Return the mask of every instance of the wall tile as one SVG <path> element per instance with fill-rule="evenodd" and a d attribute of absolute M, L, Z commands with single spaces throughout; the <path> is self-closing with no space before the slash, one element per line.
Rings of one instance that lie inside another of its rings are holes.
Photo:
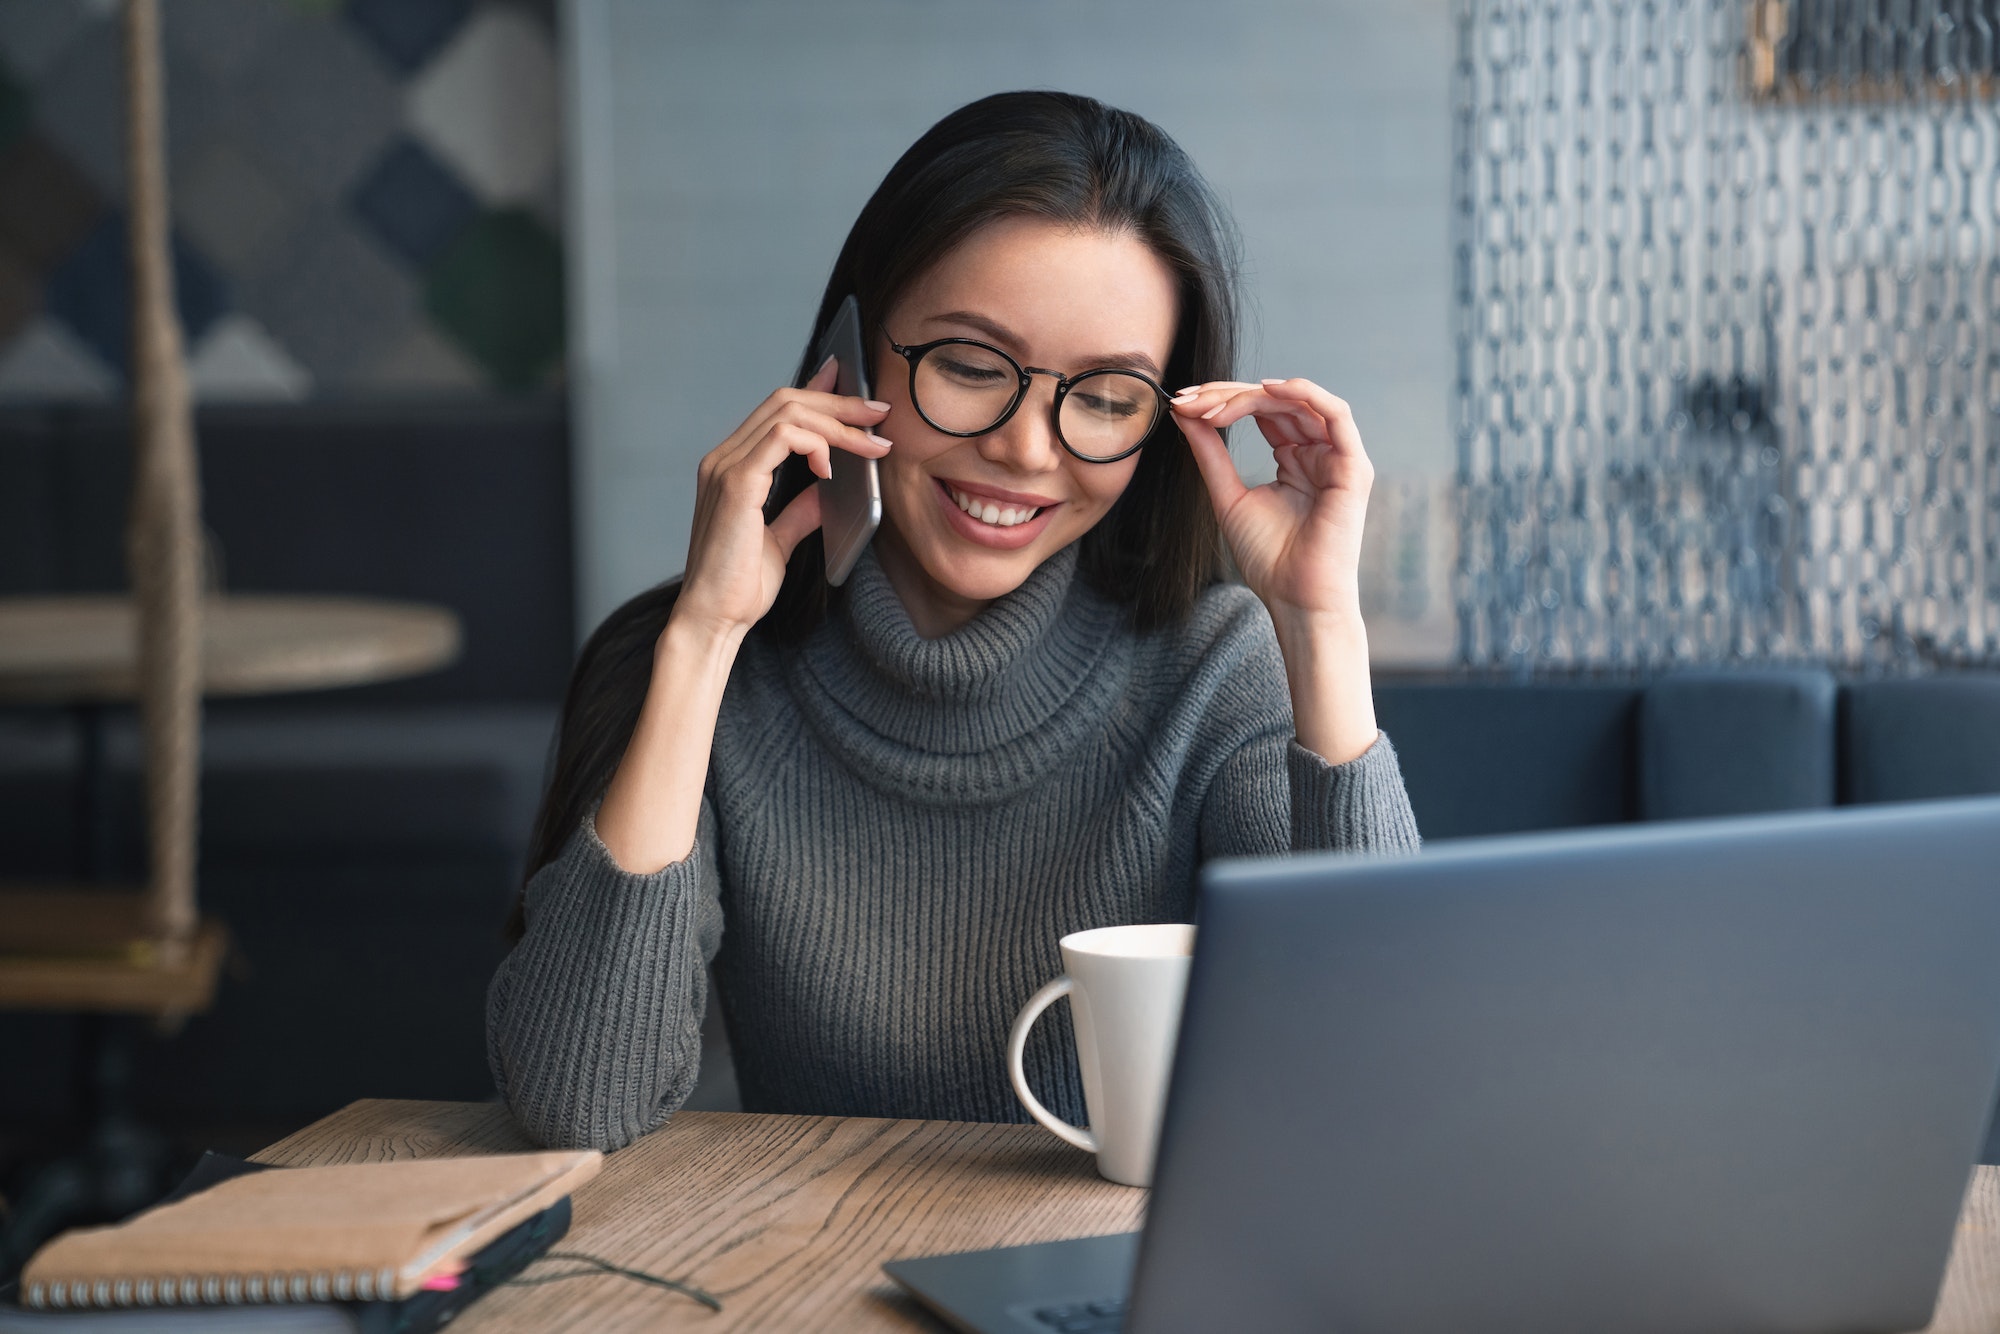
<path fill-rule="evenodd" d="M 258 320 L 313 376 L 322 389 L 346 386 L 376 349 L 383 330 L 403 329 L 413 320 L 417 304 L 416 283 L 361 231 L 361 224 L 341 211 L 311 212 L 266 263 L 245 277 L 241 287 L 241 309 Z"/>
<path fill-rule="evenodd" d="M 564 317 L 561 253 L 552 236 L 524 210 L 501 210 L 485 215 L 462 233 L 432 267 L 425 288 L 425 307 L 439 326 L 507 388 L 530 387 L 563 347 Z"/>
<path fill-rule="evenodd" d="M 125 142 L 121 110 L 124 103 L 121 47 L 116 24 L 100 22 L 83 27 L 63 51 L 37 74 L 33 91 L 37 125 L 53 144 L 61 150 L 107 200 L 121 203 L 125 194 Z"/>
<path fill-rule="evenodd" d="M 382 62 L 343 24 L 318 22 L 290 25 L 273 35 L 242 83 L 242 96 L 250 113 L 241 129 L 246 145 L 313 199 L 330 203 L 342 200 L 358 176 L 379 154 L 399 129 L 401 108 L 397 85 Z"/>
<path fill-rule="evenodd" d="M 471 0 L 351 0 L 346 9 L 346 19 L 394 67 L 408 74 L 417 71 L 442 48 L 471 10 Z"/>
<path fill-rule="evenodd" d="M 0 65 L 0 152 L 3 152 L 29 131 L 32 121 L 31 99 L 27 90 L 4 67 Z"/>
<path fill-rule="evenodd" d="M 561 383 L 561 206 L 552 0 L 163 0 L 168 160 L 182 320 L 205 393 L 255 396 L 363 392 L 480 392 L 496 385 Z M 121 0 L 0 0 L 0 343 L 16 389 L 45 371 L 58 395 L 116 392 L 128 354 L 129 291 L 120 208 L 126 191 Z M 491 321 L 520 318 L 522 329 L 495 329 Z"/>
<path fill-rule="evenodd" d="M 26 330 L 0 350 L 0 401 L 99 401 L 117 395 L 121 378 L 88 347 L 58 322 L 45 316 L 31 323 Z"/>
<path fill-rule="evenodd" d="M 125 98 L 122 41 L 118 24 L 106 23 L 90 27 L 38 78 L 33 91 L 35 119 L 44 134 L 83 174 L 106 200 L 121 204 L 126 196 Z M 165 58 L 166 145 L 170 174 L 175 174 L 211 143 L 231 133 L 232 128 L 253 120 L 232 82 L 218 80 L 207 68 L 170 47 Z"/>
<path fill-rule="evenodd" d="M 555 168 L 559 132 L 555 64 L 549 36 L 533 18 L 513 9 L 486 9 L 469 21 L 451 44 L 417 80 L 410 91 L 409 118 L 415 132 L 489 203 L 521 202 L 533 197 Z"/>
<path fill-rule="evenodd" d="M 191 385 L 196 397 L 204 401 L 298 401 L 311 395 L 313 376 L 272 339 L 267 330 L 246 315 L 234 314 L 220 319 L 190 351 L 188 368 Z"/>
<path fill-rule="evenodd" d="M 406 137 L 396 142 L 358 183 L 351 198 L 352 207 L 391 249 L 418 267 L 428 264 L 479 211 L 475 198 L 436 158 L 418 143 Z"/>
<path fill-rule="evenodd" d="M 401 335 L 382 339 L 380 351 L 357 369 L 356 378 L 375 390 L 406 395 L 429 395 L 490 392 L 491 381 L 486 371 L 425 319 L 421 317 Z"/>
<path fill-rule="evenodd" d="M 162 6 L 162 38 L 169 60 L 195 63 L 216 79 L 228 79 L 239 75 L 259 56 L 260 48 L 284 27 L 304 22 L 289 5 L 263 0 L 171 0 Z"/>
<path fill-rule="evenodd" d="M 106 364 L 123 374 L 128 366 L 130 345 L 130 288 L 126 257 L 126 216 L 122 211 L 106 213 L 78 247 L 50 275 L 44 291 L 44 305 Z M 230 305 L 223 277 L 177 233 L 171 238 L 176 304 L 187 343 L 198 340 Z"/>
<path fill-rule="evenodd" d="M 0 6 L 0 56 L 11 69 L 24 78 L 32 80 L 61 55 L 86 28 L 103 20 L 103 14 L 75 0 L 13 0 Z"/>
<path fill-rule="evenodd" d="M 165 64 L 166 144 L 170 181 L 178 182 L 183 172 L 217 143 L 239 142 L 245 127 L 258 114 L 244 97 L 242 79 L 216 76 L 207 66 L 169 50 Z"/>
<path fill-rule="evenodd" d="M 554 235 L 560 238 L 565 230 L 565 214 L 564 175 L 562 163 L 558 160 L 555 170 L 551 171 L 541 186 L 522 205 Z"/>
<path fill-rule="evenodd" d="M 41 286 L 39 275 L 29 261 L 5 248 L 0 248 L 0 344 L 13 338 L 40 312 Z"/>
<path fill-rule="evenodd" d="M 304 206 L 297 192 L 279 180 L 275 174 L 232 143 L 216 141 L 176 172 L 172 198 L 178 222 L 222 266 L 235 273 L 253 270 L 300 220 Z"/>
<path fill-rule="evenodd" d="M 67 159 L 38 134 L 29 134 L 0 156 L 0 240 L 39 271 L 45 271 L 70 253 L 101 217 L 106 205 L 94 187 Z"/>

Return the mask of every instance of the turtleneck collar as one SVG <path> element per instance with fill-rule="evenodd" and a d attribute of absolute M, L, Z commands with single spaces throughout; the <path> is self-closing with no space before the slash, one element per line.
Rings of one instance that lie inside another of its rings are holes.
<path fill-rule="evenodd" d="M 795 698 L 814 730 L 865 774 L 885 785 L 950 800 L 1000 796 L 1034 781 L 1075 744 L 1103 724 L 1105 711 L 1122 688 L 1131 639 L 1121 632 L 1127 611 L 1092 592 L 1076 577 L 1077 551 L 1073 544 L 1041 564 L 1020 587 L 996 600 L 960 629 L 934 640 L 919 637 L 872 549 L 864 553 L 827 620 L 792 659 L 790 671 Z"/>

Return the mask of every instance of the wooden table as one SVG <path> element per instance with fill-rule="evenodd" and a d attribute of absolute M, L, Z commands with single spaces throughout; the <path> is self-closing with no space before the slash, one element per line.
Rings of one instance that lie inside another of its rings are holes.
<path fill-rule="evenodd" d="M 574 1227 L 562 1246 L 693 1283 L 721 1298 L 725 1310 L 716 1315 L 687 1299 L 615 1278 L 588 1277 L 539 1287 L 502 1289 L 483 1298 L 451 1326 L 471 1334 L 553 1330 L 746 1330 L 883 1331 L 940 1329 L 879 1271 L 891 1258 L 1133 1230 L 1141 1225 L 1147 1192 L 1104 1182 L 1085 1157 L 1036 1127 L 683 1111 L 660 1131 L 607 1158 L 602 1174 L 574 1197 Z M 369 1100 L 351 1105 L 257 1154 L 262 1162 L 299 1165 L 515 1151 L 532 1148 L 499 1105 Z M 1979 1167 L 1968 1192 L 1936 1318 L 1926 1334 L 1985 1334 L 2000 1329 L 2000 1167 Z"/>
<path fill-rule="evenodd" d="M 448 609 L 423 604 L 345 597 L 221 595 L 206 598 L 203 611 L 204 695 L 213 696 L 257 695 L 362 684 L 418 674 L 449 663 L 459 651 L 458 619 Z M 131 598 L 120 596 L 49 596 L 0 599 L 0 702 L 74 704 L 125 701 L 135 697 L 135 618 Z"/>
<path fill-rule="evenodd" d="M 613 1277 L 591 1277 L 490 1293 L 453 1322 L 453 1334 L 512 1331 L 803 1330 L 822 1331 L 937 1330 L 880 1270 L 882 1261 L 902 1256 L 1128 1231 L 1140 1226 L 1146 1192 L 1099 1179 L 1089 1159 L 1038 1127 L 682 1111 L 666 1127 L 607 1158 L 602 1174 L 575 1195 L 573 1229 L 561 1246 L 695 1284 L 722 1299 L 719 1315 L 684 1297 Z M 260 1152 L 260 1161 L 298 1165 L 514 1151 L 532 1148 L 500 1105 L 371 1100 L 356 1103 Z"/>

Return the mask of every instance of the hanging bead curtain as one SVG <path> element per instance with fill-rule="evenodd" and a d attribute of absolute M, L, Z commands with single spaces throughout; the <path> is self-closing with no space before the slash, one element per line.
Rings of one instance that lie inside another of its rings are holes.
<path fill-rule="evenodd" d="M 2000 209 L 2000 128 L 1992 99 L 1999 17 L 1988 0 L 1458 0 L 1454 119 L 1456 415 L 1460 552 L 1455 589 L 1461 662 L 1517 670 L 1646 670 L 1679 663 L 1814 660 L 1871 672 L 2000 659 Z"/>

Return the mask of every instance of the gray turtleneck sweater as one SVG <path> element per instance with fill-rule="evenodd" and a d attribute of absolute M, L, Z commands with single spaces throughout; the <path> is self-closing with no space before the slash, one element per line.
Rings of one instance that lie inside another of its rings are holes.
<path fill-rule="evenodd" d="M 1414 851 L 1419 838 L 1389 741 L 1334 767 L 1295 743 L 1284 669 L 1267 613 L 1243 586 L 1214 586 L 1182 625 L 1142 636 L 1129 630 L 1126 612 L 1077 581 L 1072 546 L 953 635 L 920 639 L 872 554 L 864 557 L 826 623 L 800 648 L 780 651 L 752 635 L 735 663 L 720 712 L 695 847 L 685 859 L 647 876 L 620 870 L 586 817 L 559 856 L 526 886 L 526 934 L 497 971 L 488 996 L 489 1055 L 498 1086 L 524 1131 L 546 1145 L 616 1148 L 663 1123 L 694 1086 L 711 961 L 747 1110 L 1001 1121 L 1025 1119 L 1004 1072 L 1006 1040 L 1015 1011 L 1061 968 L 1058 938 L 1094 926 L 1193 919 L 1198 865 L 1208 857 L 1315 849 Z M 1052 1111 L 1086 1122 L 1066 1006 L 1037 1024 L 1026 1055 L 1031 1082 Z"/>

